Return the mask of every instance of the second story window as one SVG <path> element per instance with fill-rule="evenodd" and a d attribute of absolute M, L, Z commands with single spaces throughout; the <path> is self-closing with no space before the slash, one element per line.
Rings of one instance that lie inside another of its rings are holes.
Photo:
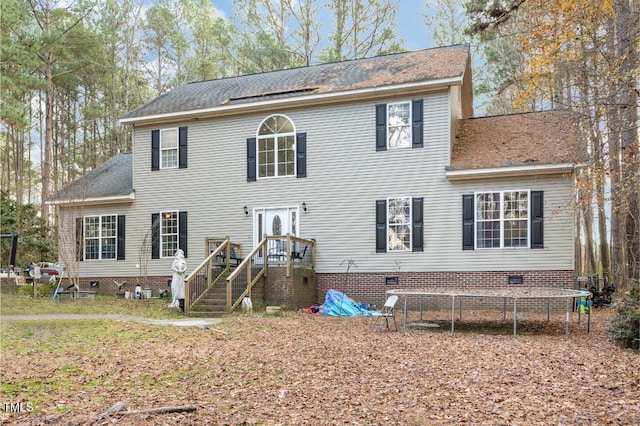
<path fill-rule="evenodd" d="M 393 103 L 387 105 L 388 121 L 388 149 L 412 147 L 411 128 L 411 102 L 403 102 L 401 103 Z"/>
<path fill-rule="evenodd" d="M 376 151 L 384 151 L 402 148 L 422 148 L 424 145 L 424 128 L 423 124 L 424 120 L 424 104 L 423 99 L 416 99 L 409 101 L 377 104 L 375 107 L 375 133 Z"/>
<path fill-rule="evenodd" d="M 171 168 L 178 168 L 178 133 L 177 129 L 166 129 L 160 131 L 160 163 L 162 169 Z"/>
<path fill-rule="evenodd" d="M 293 124 L 289 119 L 281 115 L 273 115 L 264 120 L 258 129 L 257 144 L 257 159 L 258 177 L 262 178 L 267 177 L 288 176 L 292 176 L 296 174 L 296 136 Z"/>
<path fill-rule="evenodd" d="M 180 128 L 158 129 L 151 131 L 151 170 L 156 171 L 162 169 L 168 169 L 187 168 L 187 127 L 178 127 Z"/>

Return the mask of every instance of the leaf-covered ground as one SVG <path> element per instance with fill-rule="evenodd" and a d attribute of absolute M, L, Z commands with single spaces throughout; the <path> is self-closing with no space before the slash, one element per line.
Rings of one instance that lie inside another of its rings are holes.
<path fill-rule="evenodd" d="M 55 425 L 115 424 L 122 425 L 256 424 L 263 425 L 430 425 L 434 424 L 541 425 L 631 425 L 640 423 L 640 353 L 616 347 L 602 331 L 610 312 L 595 311 L 591 334 L 586 333 L 584 316 L 580 326 L 572 320 L 570 337 L 565 339 L 563 317 L 554 317 L 551 323 L 533 318 L 521 320 L 517 339 L 512 338 L 512 323 L 502 321 L 502 313 L 480 314 L 456 325 L 458 331 L 452 338 L 446 321 L 440 329 L 411 330 L 405 335 L 400 332 L 372 332 L 370 319 L 331 318 L 291 312 L 282 317 L 234 316 L 209 329 L 158 326 L 110 321 L 63 322 L 2 322 L 2 424 Z M 121 416 L 100 415 L 117 402 L 123 402 L 129 410 L 195 404 L 196 413 L 144 414 Z M 10 413 L 5 403 L 32 403 L 32 412 Z"/>
<path fill-rule="evenodd" d="M 128 300 L 121 297 L 106 295 L 96 295 L 95 299 L 77 300 L 68 298 L 56 299 L 49 297 L 42 297 L 34 298 L 22 295 L 1 295 L 0 300 L 1 315 L 44 314 L 108 314 L 131 315 L 147 318 L 176 318 L 184 316 L 176 309 L 168 309 L 167 305 L 171 301 L 167 299 Z"/>

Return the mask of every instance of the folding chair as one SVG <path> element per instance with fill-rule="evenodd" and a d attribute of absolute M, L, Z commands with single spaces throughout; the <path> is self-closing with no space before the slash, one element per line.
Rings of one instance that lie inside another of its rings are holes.
<path fill-rule="evenodd" d="M 286 260 L 286 250 L 287 252 L 286 240 L 275 240 L 275 245 L 269 248 L 267 256 L 268 260 L 275 260 L 282 261 Z"/>
<path fill-rule="evenodd" d="M 395 324 L 396 331 L 398 330 L 397 325 L 395 318 L 395 304 L 397 303 L 398 297 L 397 295 L 393 295 L 388 297 L 381 311 L 373 314 L 376 318 L 372 326 L 374 330 L 380 318 L 383 318 L 384 323 L 381 323 L 379 330 L 381 330 L 386 326 L 387 329 L 390 329 L 389 318 L 393 318 L 394 326 Z"/>

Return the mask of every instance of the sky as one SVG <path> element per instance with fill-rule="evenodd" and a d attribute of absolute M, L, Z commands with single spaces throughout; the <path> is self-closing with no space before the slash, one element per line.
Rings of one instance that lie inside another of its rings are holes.
<path fill-rule="evenodd" d="M 423 17 L 424 9 L 424 0 L 399 0 L 400 7 L 397 13 L 398 25 L 397 30 L 400 38 L 405 40 L 405 48 L 408 50 L 419 50 L 436 46 L 431 40 L 429 40 Z M 214 7 L 223 12 L 225 17 L 230 17 L 233 13 L 233 0 L 212 0 Z"/>

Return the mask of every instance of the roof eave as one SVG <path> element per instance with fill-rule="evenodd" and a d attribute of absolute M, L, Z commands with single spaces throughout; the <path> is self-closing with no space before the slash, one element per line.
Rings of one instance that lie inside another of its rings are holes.
<path fill-rule="evenodd" d="M 274 106 L 287 107 L 301 107 L 311 105 L 327 104 L 345 100 L 374 99 L 399 93 L 410 94 L 443 89 L 453 86 L 462 84 L 463 76 L 449 78 L 379 87 L 315 94 L 311 94 L 293 98 L 285 98 L 270 100 L 265 100 L 232 105 L 222 105 L 194 110 L 180 111 L 119 119 L 120 123 L 127 125 L 150 124 L 162 122 L 230 115 L 267 110 L 272 110 Z"/>
<path fill-rule="evenodd" d="M 560 164 L 515 166 L 494 168 L 471 169 L 457 170 L 446 170 L 445 175 L 448 180 L 453 181 L 469 180 L 504 177 L 517 177 L 535 175 L 545 175 L 568 174 L 572 173 L 579 165 L 571 163 L 564 163 Z"/>
<path fill-rule="evenodd" d="M 47 201 L 46 203 L 51 205 L 66 206 L 76 206 L 80 205 L 85 206 L 90 205 L 113 204 L 132 203 L 135 199 L 135 191 L 131 191 L 128 195 L 119 195 L 100 197 L 92 197 L 72 199 L 56 200 Z"/>

